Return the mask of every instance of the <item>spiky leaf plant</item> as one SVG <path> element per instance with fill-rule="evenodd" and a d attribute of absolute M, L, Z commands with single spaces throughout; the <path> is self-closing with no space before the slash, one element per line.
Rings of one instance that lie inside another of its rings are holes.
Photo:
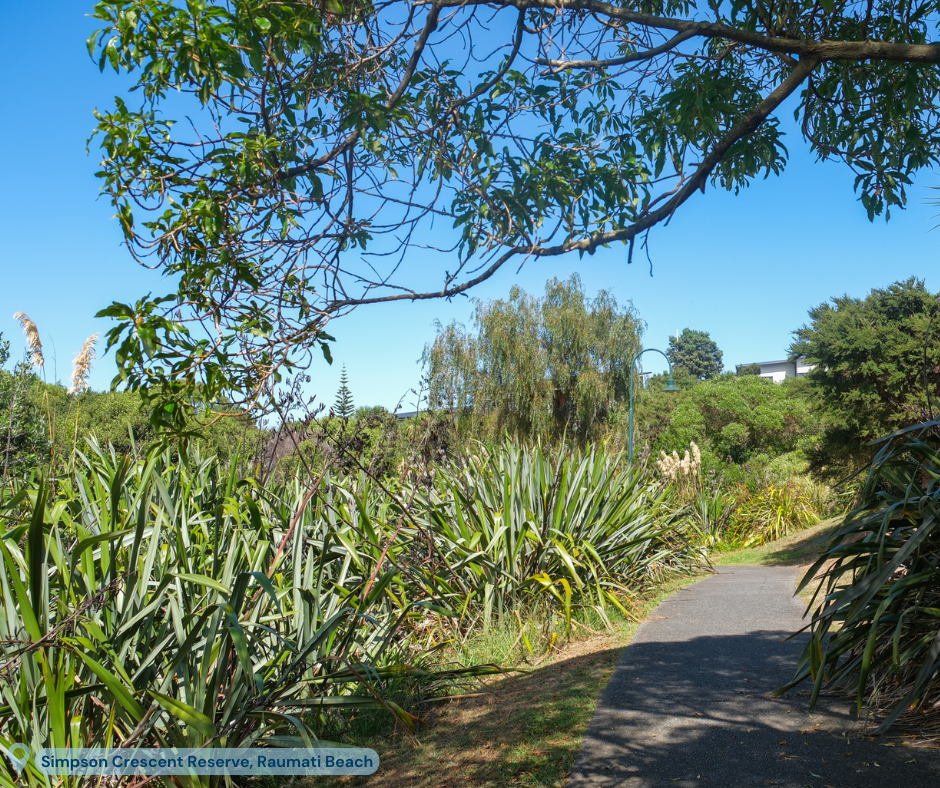
<path fill-rule="evenodd" d="M 0 511 L 0 742 L 25 742 L 35 754 L 41 747 L 169 746 L 181 747 L 240 747 L 267 744 L 309 746 L 316 740 L 310 713 L 332 708 L 384 708 L 411 727 L 416 719 L 383 696 L 384 681 L 414 669 L 403 660 L 401 625 L 436 598 L 426 576 L 378 559 L 387 528 L 364 496 L 324 483 L 316 496 L 298 482 L 269 490 L 221 471 L 215 461 L 165 455 L 136 463 L 93 448 L 51 498 L 45 485 L 19 491 Z M 214 784 L 224 778 L 179 778 L 184 788 Z M 30 784 L 50 784 L 31 764 L 24 774 Z M 15 777 L 0 770 L 0 784 L 13 787 Z"/>
<path fill-rule="evenodd" d="M 940 522 L 940 422 L 930 421 L 888 435 L 871 465 L 859 506 L 848 515 L 823 554 L 802 579 L 802 589 L 821 573 L 822 580 L 812 604 L 811 638 L 803 654 L 795 680 L 787 688 L 807 679 L 813 681 L 812 704 L 824 687 L 854 692 L 859 710 L 867 703 L 881 720 L 875 733 L 884 733 L 901 718 L 924 731 L 940 733 Z"/>
<path fill-rule="evenodd" d="M 589 605 L 603 614 L 608 604 L 620 608 L 640 588 L 675 571 L 687 571 L 702 564 L 703 553 L 693 545 L 701 542 L 692 519 L 672 505 L 670 488 L 652 484 L 642 470 L 631 471 L 620 455 L 611 455 L 601 445 L 586 451 L 561 449 L 552 457 L 541 446 L 529 447 L 506 441 L 491 450 L 482 449 L 462 467 L 451 465 L 439 470 L 432 492 L 416 508 L 434 538 L 446 569 L 440 578 L 468 611 L 479 613 L 485 622 L 532 603 L 537 597 L 550 596 L 569 619 L 574 606 Z"/>

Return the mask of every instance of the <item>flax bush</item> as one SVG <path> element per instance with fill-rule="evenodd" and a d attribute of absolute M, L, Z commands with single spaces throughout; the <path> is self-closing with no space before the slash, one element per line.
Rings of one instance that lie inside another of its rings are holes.
<path fill-rule="evenodd" d="M 541 599 L 550 599 L 570 618 L 573 607 L 592 607 L 602 615 L 609 604 L 628 614 L 624 604 L 642 588 L 678 572 L 686 572 L 700 565 L 704 557 L 699 530 L 671 487 L 658 484 L 639 468 L 631 469 L 620 455 L 609 455 L 602 446 L 580 451 L 561 449 L 551 455 L 540 446 L 528 447 L 509 441 L 490 451 L 481 448 L 463 467 L 448 465 L 441 469 L 431 492 L 421 499 L 421 517 L 433 535 L 447 569 L 445 575 L 452 594 L 463 599 L 462 606 L 486 622 Z"/>
<path fill-rule="evenodd" d="M 818 561 L 805 573 L 802 588 L 822 578 L 812 603 L 811 636 L 792 686 L 806 679 L 814 684 L 811 699 L 814 704 L 822 688 L 853 693 L 859 710 L 868 705 L 879 721 L 876 733 L 884 733 L 899 721 L 934 738 L 940 738 L 940 535 L 940 423 L 931 421 L 902 430 L 884 440 L 870 467 L 859 506 L 849 513 Z"/>
<path fill-rule="evenodd" d="M 298 481 L 265 489 L 197 456 L 155 457 L 140 463 L 94 449 L 81 456 L 73 476 L 60 480 L 52 494 L 47 485 L 21 488 L 0 510 L 0 684 L 5 704 L 0 710 L 0 743 L 23 742 L 35 753 L 42 747 L 172 746 L 181 747 L 310 746 L 317 741 L 315 719 L 329 709 L 383 709 L 412 728 L 416 719 L 386 697 L 385 684 L 403 674 L 421 674 L 432 680 L 491 670 L 427 671 L 420 666 L 421 653 L 409 647 L 408 631 L 431 610 L 446 615 L 432 577 L 382 556 L 396 507 L 366 489 L 338 488 L 325 478 L 309 489 Z M 37 785 L 50 783 L 30 764 L 19 781 Z M 216 784 L 223 778 L 179 778 L 181 786 Z M 15 776 L 0 769 L 0 784 L 13 787 Z M 80 784 L 82 778 L 54 779 L 53 784 Z"/>

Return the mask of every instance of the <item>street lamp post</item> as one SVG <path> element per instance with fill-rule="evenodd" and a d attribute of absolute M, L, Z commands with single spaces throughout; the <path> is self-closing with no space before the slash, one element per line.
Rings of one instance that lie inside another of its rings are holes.
<path fill-rule="evenodd" d="M 633 359 L 631 363 L 629 394 L 628 445 L 628 462 L 632 468 L 633 458 L 633 420 L 634 406 L 633 383 L 633 373 L 636 362 L 645 352 L 657 352 L 664 356 L 667 362 L 669 371 L 669 377 L 664 391 L 671 392 L 675 392 L 680 391 L 675 384 L 672 371 L 671 363 L 668 357 L 663 351 L 653 348 L 649 348 L 640 351 Z"/>

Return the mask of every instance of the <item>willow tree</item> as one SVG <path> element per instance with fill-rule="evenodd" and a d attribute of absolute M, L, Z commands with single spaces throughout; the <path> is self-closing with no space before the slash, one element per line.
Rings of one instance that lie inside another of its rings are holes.
<path fill-rule="evenodd" d="M 586 298 L 580 278 L 575 274 L 564 281 L 553 279 L 547 283 L 544 298 L 535 298 L 514 286 L 508 299 L 477 303 L 472 332 L 457 324 L 439 325 L 436 340 L 424 350 L 433 407 L 451 410 L 469 420 L 486 435 L 497 435 L 504 431 L 528 437 L 558 437 L 565 434 L 581 443 L 599 432 L 612 406 L 627 399 L 631 362 L 639 350 L 642 325 L 632 305 L 620 306 L 612 295 L 602 289 L 594 299 Z"/>
<path fill-rule="evenodd" d="M 940 15 L 940 0 L 733 0 L 727 3 L 682 0 L 204 0 L 102 0 L 93 13 L 103 26 L 88 44 L 99 65 L 130 74 L 134 90 L 98 114 L 103 181 L 134 257 L 166 274 L 166 293 L 103 311 L 118 321 L 109 337 L 125 381 L 165 400 L 164 418 L 172 422 L 197 395 L 211 403 L 224 395 L 248 405 L 282 370 L 305 366 L 319 347 L 328 353 L 327 322 L 352 308 L 384 301 L 446 297 L 466 292 L 502 268 L 565 254 L 591 254 L 604 245 L 625 243 L 630 261 L 635 242 L 709 187 L 739 191 L 755 178 L 781 173 L 788 161 L 779 112 L 796 113 L 797 133 L 819 158 L 841 160 L 856 173 L 855 190 L 870 218 L 904 204 L 912 174 L 939 162 L 940 44 L 932 42 Z"/>

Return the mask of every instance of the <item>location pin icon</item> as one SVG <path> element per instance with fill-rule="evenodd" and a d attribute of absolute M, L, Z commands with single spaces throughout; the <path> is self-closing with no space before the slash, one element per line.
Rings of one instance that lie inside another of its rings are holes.
<path fill-rule="evenodd" d="M 25 744 L 19 743 L 12 743 L 6 750 L 7 757 L 13 765 L 18 775 L 22 772 L 30 757 L 30 750 Z"/>

